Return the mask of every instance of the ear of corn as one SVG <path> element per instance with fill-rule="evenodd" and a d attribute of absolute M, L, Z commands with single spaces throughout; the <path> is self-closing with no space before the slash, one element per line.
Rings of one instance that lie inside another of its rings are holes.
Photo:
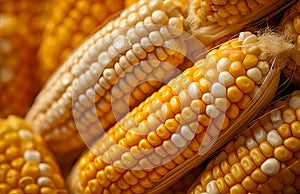
<path fill-rule="evenodd" d="M 38 87 L 35 76 L 35 61 L 33 57 L 34 53 L 34 45 L 29 38 L 32 36 L 29 29 L 15 16 L 8 14 L 0 14 L 0 85 L 0 89 L 1 93 L 0 98 L 0 117 L 5 117 L 11 114 L 16 114 L 20 116 L 24 116 L 32 102 L 35 95 L 37 93 Z"/>
<path fill-rule="evenodd" d="M 104 131 L 115 122 L 116 118 L 113 114 L 111 104 L 111 97 L 113 93 L 117 99 L 115 103 L 124 104 L 116 110 L 119 115 L 124 115 L 127 111 L 127 107 L 131 108 L 143 100 L 163 83 L 150 81 L 155 80 L 166 82 L 179 73 L 173 68 L 184 62 L 185 44 L 180 36 L 183 31 L 183 23 L 182 19 L 185 6 L 178 1 L 157 1 L 142 1 L 124 10 L 116 20 L 110 22 L 98 31 L 71 55 L 60 69 L 54 74 L 45 87 L 40 93 L 26 118 L 45 139 L 53 151 L 57 154 L 60 161 L 72 160 L 72 156 L 64 157 L 69 153 L 71 154 L 81 150 L 84 145 L 82 141 L 81 136 L 90 142 L 102 133 L 92 125 L 86 127 L 86 123 L 91 121 L 95 123 L 99 120 Z M 93 117 L 94 111 L 90 109 L 91 105 L 96 105 L 97 118 Z M 70 142 L 70 146 L 65 146 L 66 138 Z M 76 127 L 83 129 L 79 135 Z"/>
<path fill-rule="evenodd" d="M 67 194 L 65 187 L 64 181 L 60 173 L 60 170 L 53 155 L 48 150 L 41 136 L 34 135 L 31 129 L 31 127 L 20 118 L 15 116 L 10 116 L 6 119 L 0 119 L 0 194 L 48 194 L 52 193 L 63 194 Z"/>
<path fill-rule="evenodd" d="M 166 183 L 171 179 L 176 179 L 193 166 L 200 163 L 218 148 L 223 141 L 234 131 L 249 119 L 267 103 L 272 99 L 279 79 L 279 69 L 275 73 L 270 62 L 271 56 L 266 53 L 270 48 L 265 49 L 259 44 L 260 39 L 253 34 L 246 32 L 240 34 L 239 38 L 232 40 L 221 45 L 219 49 L 212 50 L 205 59 L 201 60 L 165 85 L 139 105 L 112 127 L 95 143 L 87 153 L 82 156 L 70 175 L 68 184 L 73 193 L 156 193 L 166 187 Z M 217 141 L 220 132 L 222 139 Z"/>
<path fill-rule="evenodd" d="M 300 43 L 300 1 L 296 3 L 287 11 L 282 20 L 279 29 L 279 31 L 283 31 L 286 35 L 290 37 L 293 42 L 299 45 Z M 292 84 L 298 88 L 300 87 L 300 59 L 299 50 L 288 62 L 284 69 L 283 68 L 282 74 L 285 79 L 289 78 L 292 79 Z"/>
<path fill-rule="evenodd" d="M 59 67 L 75 48 L 77 48 L 91 33 L 95 31 L 98 26 L 112 14 L 124 8 L 123 1 L 105 0 L 70 0 L 64 1 L 58 0 L 54 0 L 52 9 L 50 13 L 50 17 L 46 24 L 41 44 L 38 52 L 39 66 L 39 74 L 43 82 L 47 80 L 57 67 Z"/>
<path fill-rule="evenodd" d="M 242 30 L 246 25 L 259 19 L 269 14 L 273 14 L 277 13 L 281 10 L 290 5 L 296 1 L 272 0 L 274 1 L 246 0 L 236 0 L 232 1 L 222 0 L 193 0 L 191 4 L 190 14 L 187 19 L 188 28 L 204 45 L 209 44 L 223 36 Z"/>
<path fill-rule="evenodd" d="M 210 161 L 206 168 L 197 179 L 197 181 L 190 190 L 190 194 L 203 193 L 272 193 L 299 193 L 300 189 L 300 159 L 299 155 L 300 151 L 300 94 L 298 90 L 286 99 L 278 102 L 261 117 L 256 121 L 240 135 L 226 145 L 220 153 Z"/>

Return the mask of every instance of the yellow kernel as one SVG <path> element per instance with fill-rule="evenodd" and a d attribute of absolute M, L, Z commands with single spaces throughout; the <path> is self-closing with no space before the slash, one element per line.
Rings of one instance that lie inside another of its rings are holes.
<path fill-rule="evenodd" d="M 243 97 L 239 102 L 238 100 L 237 104 L 239 107 L 239 108 L 243 110 L 247 108 L 249 105 L 251 101 L 251 99 L 249 95 L 243 95 Z"/>
<path fill-rule="evenodd" d="M 246 176 L 247 175 L 243 169 L 240 163 L 237 163 L 232 166 L 230 171 L 232 175 L 235 179 L 236 180 L 239 182 L 241 182 Z"/>
<path fill-rule="evenodd" d="M 21 171 L 21 175 L 24 176 L 30 176 L 34 178 L 35 179 L 36 179 L 40 176 L 40 172 L 39 168 L 38 163 L 31 161 L 27 161 L 24 165 Z"/>
<path fill-rule="evenodd" d="M 249 77 L 245 76 L 239 76 L 236 80 L 236 84 L 243 93 L 249 93 L 254 89 L 255 85 L 255 84 Z"/>
<path fill-rule="evenodd" d="M 251 178 L 257 183 L 259 184 L 262 183 L 266 182 L 268 179 L 268 177 L 262 172 L 260 168 L 256 168 L 251 174 Z"/>
<path fill-rule="evenodd" d="M 7 172 L 6 177 L 6 183 L 7 183 L 11 186 L 15 188 L 17 187 L 19 178 L 20 178 L 20 174 L 17 170 L 13 169 L 9 169 Z"/>
<path fill-rule="evenodd" d="M 240 164 L 241 162 L 241 165 L 246 173 L 249 174 L 253 172 L 253 170 L 257 168 L 257 167 L 253 161 L 250 156 L 246 156 L 242 158 Z"/>
<path fill-rule="evenodd" d="M 101 170 L 97 173 L 96 177 L 97 181 L 104 187 L 108 187 L 109 186 L 111 182 L 110 181 L 106 176 L 103 170 Z"/>
<path fill-rule="evenodd" d="M 231 187 L 237 183 L 237 182 L 232 175 L 233 174 L 226 174 L 224 177 L 224 179 L 228 186 Z"/>
<path fill-rule="evenodd" d="M 230 107 L 226 112 L 226 114 L 229 119 L 234 119 L 238 117 L 240 112 L 239 109 L 239 108 L 236 104 L 232 103 Z"/>
<path fill-rule="evenodd" d="M 206 186 L 210 181 L 214 179 L 214 178 L 211 171 L 209 170 L 207 171 L 202 172 L 200 179 L 201 183 L 201 186 L 202 184 L 205 188 Z"/>
<path fill-rule="evenodd" d="M 296 138 L 300 138 L 300 122 L 298 121 L 293 121 L 295 122 L 291 123 L 291 129 L 293 136 L 298 137 Z"/>
<path fill-rule="evenodd" d="M 286 148 L 286 147 L 282 145 L 277 147 L 274 150 L 274 154 L 275 158 L 281 161 L 286 161 L 290 160 L 293 156 L 293 153 Z"/>
<path fill-rule="evenodd" d="M 26 194 L 38 194 L 40 189 L 38 185 L 36 184 L 29 184 L 25 186 L 24 191 Z"/>
<path fill-rule="evenodd" d="M 235 77 L 238 77 L 246 74 L 246 71 L 243 66 L 241 62 L 237 61 L 233 62 L 232 62 L 229 68 L 229 72 Z"/>
<path fill-rule="evenodd" d="M 242 182 L 242 186 L 249 192 L 255 192 L 257 187 L 257 185 L 250 176 L 247 176 L 247 178 L 246 176 Z"/>
<path fill-rule="evenodd" d="M 239 50 L 234 50 L 230 53 L 229 58 L 229 60 L 233 62 L 237 61 L 242 62 L 245 56 L 244 57 L 244 53 Z"/>
<path fill-rule="evenodd" d="M 249 69 L 256 66 L 258 62 L 258 59 L 256 55 L 251 54 L 247 54 L 245 57 L 244 61 L 243 59 L 243 64 L 244 68 L 248 70 Z"/>
<path fill-rule="evenodd" d="M 260 150 L 266 158 L 269 158 L 273 156 L 274 149 L 273 149 L 272 145 L 267 142 L 268 141 L 264 141 L 260 143 L 259 148 Z"/>
<path fill-rule="evenodd" d="M 231 166 L 227 160 L 223 160 L 221 163 L 221 167 L 222 171 L 224 174 L 228 174 L 230 171 Z"/>
<path fill-rule="evenodd" d="M 244 95 L 240 89 L 236 86 L 232 86 L 228 88 L 227 92 L 227 96 L 228 100 L 229 100 L 234 103 L 238 102 L 242 99 Z"/>
<path fill-rule="evenodd" d="M 12 189 L 8 184 L 4 183 L 0 183 L 0 193 L 6 193 L 4 194 L 9 193 L 10 190 Z"/>
<path fill-rule="evenodd" d="M 241 184 L 237 184 L 235 185 L 230 188 L 230 193 L 235 194 L 247 194 L 246 190 L 245 190 Z"/>
<path fill-rule="evenodd" d="M 100 186 L 96 179 L 93 179 L 88 182 L 88 186 L 91 192 L 94 193 L 101 193 L 103 190 L 102 186 L 101 188 Z"/>
<path fill-rule="evenodd" d="M 284 139 L 292 136 L 292 131 L 291 133 L 290 125 L 288 124 L 281 124 L 277 129 L 278 133 L 280 134 L 283 139 L 284 137 Z"/>
<path fill-rule="evenodd" d="M 229 188 L 225 181 L 223 177 L 221 177 L 216 180 L 216 184 L 218 188 L 218 190 L 222 193 L 227 193 L 229 192 Z"/>
<path fill-rule="evenodd" d="M 255 147 L 257 148 L 253 148 L 250 152 L 250 156 L 251 158 L 257 166 L 260 166 L 266 159 L 266 157 L 260 152 L 259 148 Z"/>
<path fill-rule="evenodd" d="M 20 152 L 19 149 L 15 146 L 10 146 L 6 149 L 5 153 L 7 160 L 10 161 L 20 156 Z"/>
<path fill-rule="evenodd" d="M 300 150 L 300 139 L 294 137 L 290 137 L 284 140 L 284 144 L 290 151 L 295 152 L 296 152 Z"/>

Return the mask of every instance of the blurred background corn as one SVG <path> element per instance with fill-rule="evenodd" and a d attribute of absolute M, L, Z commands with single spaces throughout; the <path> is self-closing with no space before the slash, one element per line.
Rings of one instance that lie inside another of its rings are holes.
<path fill-rule="evenodd" d="M 286 99 L 279 101 L 261 117 L 241 134 L 232 141 L 228 143 L 220 153 L 209 162 L 205 170 L 201 173 L 196 182 L 188 192 L 192 194 L 209 193 L 237 193 L 241 194 L 252 193 L 299 193 L 300 189 L 300 91 L 296 91 Z"/>
<path fill-rule="evenodd" d="M 219 145 L 211 145 L 219 135 L 225 133 L 235 122 L 240 117 L 239 123 L 248 122 L 243 113 L 248 111 L 255 98 L 265 104 L 273 98 L 279 78 L 279 74 L 271 75 L 271 56 L 266 53 L 269 49 L 264 50 L 257 36 L 249 32 L 243 32 L 239 37 L 221 45 L 219 49 L 212 50 L 205 58 L 195 63 L 193 67 L 187 69 L 181 74 L 159 89 L 112 127 L 85 153 L 74 167 L 72 172 L 69 176 L 68 184 L 72 193 L 142 193 L 147 192 L 158 193 L 151 190 L 156 183 L 162 183 L 165 177 L 174 178 L 171 174 L 178 171 L 182 173 L 182 169 L 189 168 L 184 162 L 194 157 L 205 159 L 199 153 L 209 150 L 213 152 Z M 255 114 L 253 110 L 263 108 L 263 103 L 258 107 L 252 108 L 251 112 Z M 269 94 L 263 98 L 262 94 Z M 266 82 L 271 80 L 271 84 Z"/>
<path fill-rule="evenodd" d="M 300 1 L 297 1 L 285 14 L 283 18 L 279 27 L 279 30 L 284 32 L 285 34 L 286 35 L 290 37 L 293 42 L 299 45 L 300 45 Z M 292 57 L 291 57 L 286 66 L 283 70 L 283 77 L 286 79 L 290 78 L 292 80 L 292 84 L 298 88 L 300 88 L 300 56 L 299 51 Z"/>
<path fill-rule="evenodd" d="M 34 57 L 35 53 L 35 46 L 31 39 L 33 35 L 31 33 L 29 28 L 16 16 L 9 14 L 0 14 L 0 89 L 1 93 L 0 98 L 0 117 L 5 117 L 11 114 L 16 114 L 23 117 L 32 103 L 39 88 L 37 82 L 35 69 L 37 68 Z"/>
<path fill-rule="evenodd" d="M 57 164 L 54 156 L 47 148 L 41 136 L 34 135 L 29 125 L 21 118 L 12 115 L 5 119 L 0 119 L 0 194 L 66 194 L 68 193 L 65 187 L 64 181 L 60 173 L 60 170 Z"/>
<path fill-rule="evenodd" d="M 246 25 L 259 19 L 270 14 L 274 14 L 273 15 L 291 4 L 296 1 L 275 0 L 271 1 L 263 0 L 229 0 L 231 1 L 223 0 L 191 0 L 191 7 L 189 10 L 189 14 L 187 18 L 187 27 L 191 34 L 194 34 L 203 44 L 207 45 L 220 38 L 229 34 L 233 34 L 234 32 L 241 31 Z"/>
<path fill-rule="evenodd" d="M 183 13 L 186 7 L 179 1 L 166 1 L 158 0 L 152 1 L 144 0 L 123 11 L 120 16 L 103 27 L 92 36 L 71 55 L 63 65 L 52 77 L 37 98 L 26 117 L 27 121 L 33 124 L 37 132 L 43 136 L 50 147 L 57 155 L 59 161 L 64 162 L 71 160 L 76 156 L 76 151 L 80 152 L 84 145 L 82 138 L 89 143 L 103 133 L 97 126 L 99 122 L 104 131 L 118 120 L 114 114 L 118 114 L 120 118 L 136 105 L 161 86 L 163 82 L 167 82 L 178 73 L 177 66 L 183 62 L 186 48 L 182 35 L 183 31 Z M 116 108 L 115 112 L 112 111 L 112 98 Z M 70 146 L 65 146 L 66 140 L 67 138 Z M 69 153 L 74 156 L 67 155 Z"/>
<path fill-rule="evenodd" d="M 19 19 L 21 24 L 27 26 L 30 32 L 30 36 L 25 37 L 34 43 L 34 47 L 36 50 L 40 43 L 43 30 L 44 30 L 45 24 L 48 19 L 49 15 L 49 12 L 53 4 L 52 0 L 1 0 L 0 13 L 3 14 L 7 14 L 12 15 L 18 18 Z M 31 57 L 35 57 L 35 54 L 34 56 Z"/>
<path fill-rule="evenodd" d="M 114 14 L 124 8 L 124 4 L 123 0 L 67 0 L 63 1 L 59 0 L 53 0 L 53 5 L 49 19 L 46 23 L 43 33 L 42 41 L 37 55 L 40 67 L 39 68 L 39 75 L 41 76 L 42 82 L 45 82 L 58 66 L 59 67 L 75 48 L 77 48 L 91 33 L 95 31 L 98 26 Z M 127 6 L 131 5 L 134 2 L 127 2 Z"/>

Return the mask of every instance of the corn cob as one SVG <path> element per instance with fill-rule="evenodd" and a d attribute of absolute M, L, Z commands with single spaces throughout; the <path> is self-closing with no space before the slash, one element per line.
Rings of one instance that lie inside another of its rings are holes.
<path fill-rule="evenodd" d="M 189 32 L 197 37 L 202 43 L 206 45 L 211 43 L 216 40 L 228 34 L 232 34 L 237 31 L 241 31 L 246 25 L 259 19 L 269 14 L 273 13 L 277 13 L 281 10 L 290 5 L 296 1 L 272 0 L 274 1 L 260 0 L 229 0 L 231 1 L 223 0 L 192 0 L 189 16 L 187 19 L 188 27 Z"/>
<path fill-rule="evenodd" d="M 243 124 L 264 105 L 272 99 L 279 79 L 278 71 L 276 65 L 271 68 L 271 56 L 267 52 L 271 51 L 271 47 L 264 47 L 261 41 L 269 39 L 259 38 L 249 32 L 243 32 L 239 37 L 221 45 L 219 49 L 212 50 L 205 58 L 197 62 L 193 67 L 189 68 L 154 93 L 108 130 L 90 149 L 87 153 L 83 155 L 69 176 L 68 183 L 69 187 L 73 193 L 157 193 L 168 180 L 177 178 L 192 166 L 199 163 L 218 148 L 217 144 L 212 145 L 220 133 L 228 135 L 223 138 L 228 138 L 229 133 Z M 276 40 L 280 45 L 284 47 L 281 41 Z"/>
<path fill-rule="evenodd" d="M 67 193 L 63 179 L 60 173 L 60 170 L 51 152 L 47 148 L 41 136 L 34 135 L 31 129 L 31 127 L 20 118 L 16 116 L 11 115 L 6 119 L 0 119 L 0 193 L 3 194 L 65 194 Z"/>
<path fill-rule="evenodd" d="M 16 16 L 23 24 L 21 24 L 27 26 L 30 31 L 30 35 L 26 38 L 31 40 L 34 44 L 35 49 L 37 49 L 38 45 L 40 44 L 42 32 L 44 29 L 46 21 L 48 18 L 50 9 L 52 4 L 52 0 L 1 0 L 0 13 L 4 14 L 8 14 Z"/>
<path fill-rule="evenodd" d="M 50 17 L 47 23 L 43 34 L 43 38 L 38 52 L 39 68 L 39 74 L 41 77 L 42 82 L 45 82 L 58 66 L 62 64 L 69 54 L 85 39 L 106 19 L 111 15 L 124 7 L 123 1 L 105 0 L 69 0 L 65 1 L 55 0 L 52 2 L 56 5 L 52 8 Z"/>
<path fill-rule="evenodd" d="M 166 82 L 178 73 L 176 67 L 184 61 L 185 43 L 181 36 L 183 27 L 182 19 L 185 6 L 178 1 L 164 1 L 160 0 L 150 1 L 146 0 L 138 3 L 124 10 L 117 19 L 108 23 L 91 37 L 69 57 L 62 67 L 57 71 L 40 93 L 26 117 L 27 121 L 31 123 L 46 140 L 52 150 L 58 155 L 59 161 L 65 161 L 73 157 L 66 157 L 67 152 L 73 154 L 84 146 L 81 137 L 83 135 L 88 143 L 101 134 L 101 131 L 91 125 L 85 125 L 90 121 L 95 122 L 99 120 L 104 131 L 115 122 L 116 118 L 112 111 L 111 103 L 112 89 L 114 89 L 114 96 L 119 104 L 126 104 L 116 110 L 121 118 L 127 111 L 128 107 L 134 107 L 163 83 L 151 81 L 152 80 Z M 96 105 L 97 118 L 89 116 L 95 112 L 89 108 L 93 105 Z M 70 141 L 70 146 L 65 146 L 66 139 Z M 80 135 L 75 127 L 82 130 Z"/>
<path fill-rule="evenodd" d="M 300 124 L 300 92 L 296 91 L 286 99 L 278 102 L 261 117 L 259 118 L 248 128 L 240 135 L 233 140 L 229 142 L 221 152 L 209 162 L 205 170 L 201 173 L 196 182 L 188 192 L 192 194 L 203 193 L 237 193 L 241 194 L 245 193 L 299 193 L 300 189 Z"/>
<path fill-rule="evenodd" d="M 32 102 L 35 95 L 37 93 L 38 87 L 34 85 L 36 83 L 34 69 L 34 60 L 32 56 L 34 55 L 34 44 L 27 38 L 32 36 L 31 35 L 26 25 L 25 25 L 15 16 L 8 14 L 0 14 L 0 88 L 1 93 L 0 98 L 0 117 L 5 117 L 11 114 L 16 114 L 20 116 L 24 116 Z"/>
<path fill-rule="evenodd" d="M 293 5 L 286 13 L 284 16 L 279 28 L 280 31 L 282 31 L 291 38 L 292 41 L 300 45 L 300 15 L 300 1 L 299 1 Z M 292 79 L 292 84 L 298 88 L 300 87 L 300 60 L 299 62 L 300 56 L 298 51 L 288 62 L 286 66 L 283 70 L 283 74 L 282 74 L 285 79 L 290 78 Z"/>

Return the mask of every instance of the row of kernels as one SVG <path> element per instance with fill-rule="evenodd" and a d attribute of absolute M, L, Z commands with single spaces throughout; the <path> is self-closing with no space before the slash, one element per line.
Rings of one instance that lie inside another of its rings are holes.
<path fill-rule="evenodd" d="M 143 91 L 153 92 L 154 88 L 145 90 L 145 86 L 138 86 L 140 82 L 149 79 L 146 72 L 144 72 L 143 67 L 147 69 L 153 70 L 150 79 L 154 79 L 160 81 L 166 81 L 177 72 L 171 69 L 166 76 L 165 72 L 172 67 L 179 65 L 183 61 L 183 56 L 173 54 L 169 56 L 162 47 L 164 40 L 163 38 L 169 30 L 171 35 L 173 32 L 169 29 L 165 30 L 163 34 L 159 32 L 160 26 L 156 29 L 157 31 L 149 31 L 146 21 L 151 22 L 148 24 L 164 24 L 172 26 L 174 22 L 180 23 L 177 26 L 180 30 L 182 22 L 174 17 L 169 17 L 168 14 L 173 14 L 163 12 L 166 6 L 162 1 L 156 1 L 150 5 L 156 9 L 148 10 L 147 14 L 132 23 L 135 27 L 135 33 L 141 37 L 140 43 L 130 49 L 132 44 L 135 40 L 128 40 L 132 37 L 130 34 L 118 36 L 114 38 L 115 34 L 111 32 L 111 37 L 107 35 L 102 39 L 99 39 L 96 45 L 91 47 L 87 54 L 95 55 L 95 48 L 99 41 L 105 44 L 109 48 L 100 48 L 101 54 L 95 58 L 96 62 L 89 67 L 89 63 L 93 61 L 88 55 L 83 57 L 80 61 L 79 69 L 80 73 L 75 79 L 72 86 L 77 94 L 73 100 L 73 110 L 77 115 L 75 119 L 80 126 L 89 126 L 91 119 L 97 119 L 89 109 L 96 103 L 96 108 L 100 107 L 101 111 L 97 111 L 101 121 L 102 128 L 106 129 L 115 122 L 115 117 L 112 111 L 116 111 L 116 117 L 122 117 L 126 113 L 127 109 L 133 107 L 147 96 Z M 53 123 L 50 127 L 56 124 L 55 122 L 61 119 L 58 114 L 54 117 L 55 108 L 53 103 L 50 110 L 46 110 L 50 115 L 44 120 L 48 123 L 49 117 L 53 118 Z M 84 91 L 89 90 L 91 85 L 95 85 L 96 95 L 100 94 L 100 96 L 96 96 L 97 101 L 94 102 L 93 96 Z M 117 92 L 117 96 L 125 98 L 112 103 L 115 99 L 110 90 L 113 90 Z M 180 44 L 181 40 L 175 37 L 167 37 L 167 41 L 176 41 L 175 46 Z M 146 55 L 147 59 L 151 61 L 148 63 L 145 58 L 146 49 L 153 46 L 152 53 Z M 109 51 L 119 51 L 123 54 L 115 59 L 114 52 Z M 139 65 L 140 60 L 145 60 L 141 67 Z M 141 6 L 147 6 L 146 2 L 138 4 Z M 89 139 L 93 138 L 85 134 L 81 134 Z M 160 60 L 167 62 L 169 64 L 159 63 Z M 115 64 L 114 68 L 106 67 Z M 127 94 L 133 90 L 130 97 Z M 87 110 L 83 116 L 81 113 Z M 58 128 L 64 125 L 62 122 Z M 159 87 L 156 84 L 151 86 Z M 134 14 L 132 10 L 129 14 Z M 141 41 L 146 39 L 146 43 Z M 119 109 L 114 109 L 117 105 Z M 181 35 L 177 32 L 176 36 Z M 146 30 L 141 32 L 141 29 Z M 90 73 L 91 69 L 94 72 Z M 175 50 L 177 48 L 170 48 Z M 120 76 L 119 80 L 116 78 Z M 119 105 L 122 105 L 120 109 Z"/>
<path fill-rule="evenodd" d="M 193 0 L 194 8 L 194 13 L 198 15 L 200 17 L 201 21 L 201 25 L 205 26 L 209 25 L 213 23 L 217 23 L 219 25 L 225 25 L 238 23 L 241 20 L 242 16 L 249 15 L 257 9 L 267 4 L 267 2 L 265 1 L 245 1 L 239 0 L 241 1 L 235 1 L 234 5 L 230 0 L 229 2 L 225 1 L 220 2 L 208 0 L 206 1 Z"/>
<path fill-rule="evenodd" d="M 213 138 L 217 136 L 220 130 L 228 128 L 229 123 L 229 119 L 220 115 L 213 119 L 204 113 L 203 115 L 193 111 L 197 109 L 203 113 L 206 109 L 207 105 L 197 105 L 202 107 L 197 108 L 193 101 L 192 97 L 197 91 L 197 85 L 190 87 L 193 82 L 192 78 L 196 72 L 199 66 L 204 65 L 203 60 L 193 67 L 187 70 L 175 79 L 171 81 L 169 85 L 161 87 L 164 89 L 170 87 L 174 91 L 171 96 L 163 97 L 163 92 L 159 92 L 155 93 L 145 101 L 145 107 L 148 103 L 149 108 L 145 110 L 138 105 L 138 109 L 143 111 L 147 117 L 140 121 L 139 125 L 135 127 L 137 135 L 133 140 L 126 138 L 126 134 L 119 141 L 117 146 L 126 148 L 122 154 L 116 149 L 103 148 L 103 155 L 110 161 L 104 169 L 99 170 L 100 172 L 109 167 L 115 168 L 112 163 L 117 164 L 125 168 L 134 168 L 147 170 L 152 176 L 154 171 L 166 162 L 174 162 L 175 166 L 180 164 L 190 157 L 202 147 L 206 147 L 211 143 Z M 171 118 L 164 118 L 159 110 L 164 103 L 169 101 L 170 106 L 165 108 L 173 111 Z M 149 178 L 151 182 L 150 186 L 160 180 L 151 176 Z M 209 70 L 202 67 L 202 78 L 207 81 L 204 76 Z M 232 155 L 230 161 L 231 165 L 235 163 L 237 156 Z M 84 178 L 82 178 L 81 187 L 88 187 Z M 110 137 L 103 137 L 97 143 L 105 142 Z M 211 120 L 214 122 L 207 130 L 208 134 L 203 130 L 208 127 Z M 116 131 L 119 126 L 116 125 L 111 128 L 111 132 Z M 136 146 L 136 149 L 125 150 L 131 146 Z M 157 120 L 147 120 L 156 115 Z M 131 188 L 138 186 L 137 182 L 132 184 Z M 176 93 L 178 96 L 178 102 L 171 102 L 176 99 Z M 218 97 L 218 92 L 211 92 Z M 128 130 L 127 137 L 132 137 Z M 115 160 L 111 160 L 109 156 L 113 156 Z M 104 189 L 110 186 L 102 185 Z M 134 108 L 134 115 L 138 112 Z M 150 109 L 156 111 L 151 113 Z M 131 171 L 126 169 L 125 173 Z M 219 122 L 222 118 L 224 122 Z M 232 115 L 239 115 L 235 113 Z M 124 120 L 129 119 L 125 117 Z M 193 134 L 198 133 L 197 136 Z M 119 179 L 121 181 L 124 177 Z M 196 125 L 191 125 L 193 123 Z"/>
<path fill-rule="evenodd" d="M 0 182 L 8 187 L 11 194 L 17 191 L 23 193 L 44 193 L 47 191 L 59 191 L 63 193 L 68 193 L 64 188 L 64 181 L 62 177 L 58 166 L 53 158 L 53 155 L 48 150 L 41 137 L 34 135 L 29 126 L 20 118 L 14 116 L 10 116 L 1 123 L 1 134 L 0 134 L 2 141 L 1 145 L 5 145 L 1 151 L 4 155 L 6 161 L 1 161 L 0 167 L 1 175 Z M 5 194 L 10 192 L 4 191 Z"/>
<path fill-rule="evenodd" d="M 218 193 L 224 193 L 237 191 L 244 192 L 254 192 L 258 191 L 262 192 L 266 189 L 277 191 L 283 191 L 283 186 L 279 189 L 268 186 L 272 181 L 274 176 L 280 176 L 281 172 L 285 172 L 284 164 L 287 162 L 293 165 L 297 164 L 295 156 L 295 153 L 300 150 L 300 141 L 295 130 L 293 134 L 290 130 L 291 125 L 297 125 L 299 121 L 295 120 L 290 123 L 290 118 L 286 118 L 281 125 L 273 126 L 274 129 L 265 129 L 261 126 L 256 124 L 253 128 L 250 128 L 251 133 L 246 132 L 244 136 L 240 136 L 226 145 L 223 151 L 214 159 L 209 163 L 205 171 L 200 176 L 201 180 L 201 186 L 196 187 L 193 192 L 197 194 L 197 189 L 208 192 L 212 190 L 216 191 Z M 299 95 L 294 94 L 285 101 L 289 102 L 288 106 L 280 107 L 280 109 L 274 107 L 274 111 L 280 111 L 279 114 L 281 115 L 288 110 L 292 109 L 296 110 L 291 114 L 291 118 L 295 118 L 295 112 L 299 109 L 299 105 L 294 104 L 299 101 Z M 263 118 L 260 118 L 260 123 L 264 122 L 265 123 L 274 121 L 272 111 Z M 287 178 L 285 186 L 292 186 L 288 188 L 295 191 L 297 183 L 293 181 L 287 182 L 289 178 Z M 292 168 L 291 169 L 292 176 L 299 176 L 298 172 Z M 288 131 L 282 130 L 283 124 Z M 293 146 L 287 142 L 293 141 Z M 282 132 L 291 134 L 288 136 Z M 236 142 L 240 139 L 240 143 Z"/>

